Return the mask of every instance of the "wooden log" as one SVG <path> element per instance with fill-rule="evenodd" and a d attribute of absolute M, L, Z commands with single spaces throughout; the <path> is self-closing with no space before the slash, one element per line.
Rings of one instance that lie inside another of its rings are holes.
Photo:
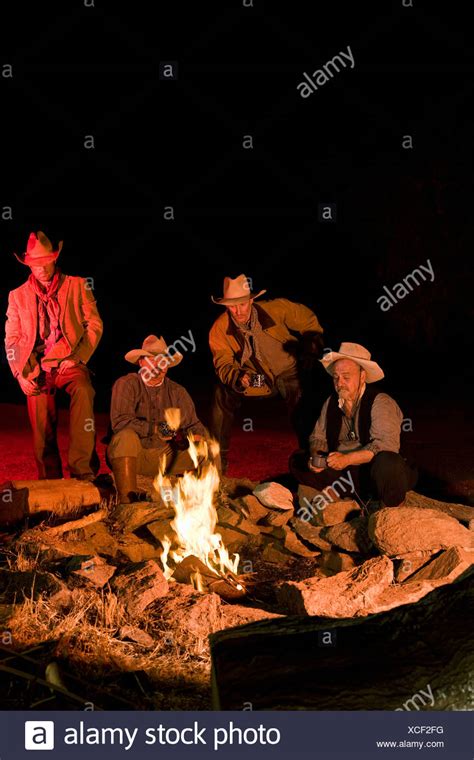
<path fill-rule="evenodd" d="M 291 710 L 295 709 L 340 710 L 385 710 L 408 709 L 439 710 L 474 710 L 474 693 L 472 689 L 474 674 L 474 592 L 472 568 L 456 582 L 436 589 L 418 602 L 360 620 L 336 620 L 324 618 L 295 616 L 260 622 L 214 633 L 210 636 L 212 661 L 213 707 L 220 710 L 243 710 L 250 702 L 253 710 Z M 416 708 L 409 700 L 422 691 L 434 694 Z"/>
<path fill-rule="evenodd" d="M 12 481 L 3 485 L 0 495 L 0 526 L 6 526 L 18 521 L 27 516 L 40 513 L 52 513 L 59 516 L 73 518 L 80 515 L 87 508 L 98 504 L 106 497 L 93 483 L 72 479 L 45 479 L 29 481 L 24 480 Z"/>

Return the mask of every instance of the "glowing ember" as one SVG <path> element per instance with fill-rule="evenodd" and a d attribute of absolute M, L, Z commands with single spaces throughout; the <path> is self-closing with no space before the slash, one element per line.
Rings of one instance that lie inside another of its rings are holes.
<path fill-rule="evenodd" d="M 227 571 L 237 572 L 240 555 L 236 554 L 231 558 L 223 543 L 221 535 L 215 532 L 217 521 L 217 514 L 214 504 L 214 499 L 219 487 L 219 475 L 216 467 L 209 457 L 209 453 L 213 457 L 219 453 L 219 445 L 214 440 L 210 445 L 204 440 L 196 440 L 190 434 L 188 451 L 197 470 L 184 473 L 174 485 L 164 474 L 164 460 L 153 485 L 159 493 L 172 494 L 172 502 L 176 514 L 170 526 L 177 535 L 178 547 L 171 549 L 172 541 L 166 536 L 163 541 L 163 549 L 161 560 L 166 578 L 170 579 L 177 564 L 191 555 L 202 561 L 211 572 L 225 575 Z M 194 587 L 202 591 L 204 586 L 201 574 L 197 571 L 190 576 Z M 177 420 L 171 414 L 167 414 L 166 419 L 169 425 Z M 165 410 L 171 413 L 176 410 Z M 168 565 L 171 559 L 173 566 Z"/>

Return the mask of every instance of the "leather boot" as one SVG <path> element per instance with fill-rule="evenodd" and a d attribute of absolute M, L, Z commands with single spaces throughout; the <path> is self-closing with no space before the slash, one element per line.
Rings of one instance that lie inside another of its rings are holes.
<path fill-rule="evenodd" d="M 115 458 L 111 460 L 112 469 L 114 476 L 115 484 L 117 492 L 117 501 L 120 505 L 134 502 L 137 498 L 137 457 L 124 456 Z"/>

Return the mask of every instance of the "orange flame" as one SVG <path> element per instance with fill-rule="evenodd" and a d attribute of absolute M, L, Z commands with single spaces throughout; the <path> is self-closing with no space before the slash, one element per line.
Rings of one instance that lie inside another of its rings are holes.
<path fill-rule="evenodd" d="M 165 459 L 161 464 L 159 472 L 154 482 L 154 486 L 158 492 L 172 493 L 175 516 L 170 525 L 177 537 L 178 548 L 171 550 L 172 542 L 168 535 L 162 540 L 163 548 L 161 560 L 166 578 L 171 578 L 176 565 L 188 556 L 192 555 L 198 558 L 213 572 L 218 571 L 225 574 L 227 570 L 237 573 L 239 555 L 235 554 L 231 557 L 224 545 L 220 534 L 215 532 L 217 521 L 217 514 L 214 504 L 215 497 L 219 487 L 219 476 L 217 468 L 209 458 L 209 452 L 214 457 L 219 453 L 219 444 L 215 441 L 208 442 L 204 440 L 196 441 L 190 434 L 188 452 L 196 469 L 182 474 L 173 490 L 170 480 L 164 475 Z M 191 579 L 196 589 L 203 590 L 202 578 L 198 572 L 191 575 Z M 169 563 L 170 559 L 174 563 L 172 568 Z M 168 416 L 166 421 L 171 426 Z"/>

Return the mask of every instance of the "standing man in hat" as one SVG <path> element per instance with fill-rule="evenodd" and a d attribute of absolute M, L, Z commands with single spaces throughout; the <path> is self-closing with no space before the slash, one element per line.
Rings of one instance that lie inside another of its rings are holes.
<path fill-rule="evenodd" d="M 62 247 L 62 240 L 56 250 L 43 232 L 30 233 L 26 251 L 22 256 L 14 255 L 22 264 L 30 268 L 30 275 L 23 285 L 9 293 L 5 343 L 7 359 L 13 374 L 27 398 L 28 413 L 33 434 L 34 452 L 39 478 L 62 478 L 62 465 L 57 443 L 56 431 L 57 427 L 56 390 L 63 389 L 70 395 L 70 437 L 68 459 L 68 467 L 72 477 L 92 481 L 99 468 L 99 461 L 95 449 L 95 431 L 93 407 L 94 392 L 86 365 L 96 348 L 103 333 L 103 324 L 98 312 L 95 299 L 84 278 L 62 274 L 56 263 Z"/>
<path fill-rule="evenodd" d="M 127 361 L 140 367 L 139 372 L 133 372 L 119 378 L 113 385 L 110 416 L 113 435 L 107 450 L 107 458 L 113 471 L 119 503 L 135 502 L 139 497 L 137 490 L 137 474 L 156 477 L 165 457 L 166 461 L 165 473 L 177 475 L 196 468 L 187 449 L 187 436 L 192 433 L 194 440 L 207 437 L 207 431 L 197 417 L 193 401 L 185 388 L 167 377 L 168 369 L 176 367 L 184 358 L 175 348 L 173 355 L 162 337 L 151 335 L 144 340 L 141 348 L 129 351 L 124 357 Z M 168 409 L 177 417 L 175 427 L 170 429 Z"/>
<path fill-rule="evenodd" d="M 345 496 L 365 498 L 370 495 L 387 507 L 402 506 L 407 491 L 414 487 L 417 477 L 416 470 L 410 467 L 400 453 L 400 435 L 403 415 L 396 401 L 374 384 L 385 376 L 378 364 L 372 360 L 370 352 L 360 344 L 342 343 L 338 352 L 329 351 L 320 362 L 332 377 L 335 391 L 325 402 L 310 438 L 310 462 L 303 461 L 304 454 L 297 452 L 290 458 L 290 469 L 300 483 L 311 486 L 319 491 L 329 488 L 337 481 L 349 483 Z"/>
<path fill-rule="evenodd" d="M 319 355 L 322 345 L 322 329 L 315 314 L 305 306 L 283 298 L 253 303 L 267 291 L 252 292 L 249 278 L 242 274 L 235 278 L 225 277 L 222 298 L 212 298 L 213 302 L 226 308 L 211 327 L 209 341 L 218 382 L 215 390 L 211 415 L 211 434 L 220 442 L 222 470 L 226 471 L 231 430 L 236 410 L 241 406 L 243 397 L 260 397 L 281 395 L 285 401 L 293 421 L 295 408 L 301 397 L 301 384 L 297 364 L 298 342 L 293 333 L 299 333 L 303 338 L 303 348 L 307 353 Z"/>

